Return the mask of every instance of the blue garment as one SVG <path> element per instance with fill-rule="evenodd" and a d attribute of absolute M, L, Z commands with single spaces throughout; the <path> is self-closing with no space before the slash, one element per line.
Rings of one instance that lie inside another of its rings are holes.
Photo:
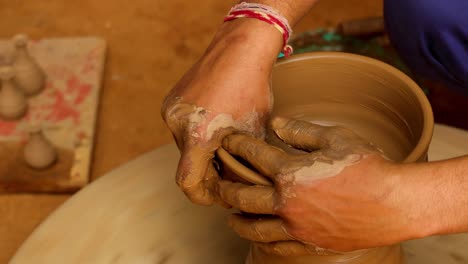
<path fill-rule="evenodd" d="M 384 7 L 384 12 L 386 27 L 392 42 L 407 65 L 411 68 L 413 72 L 427 79 L 441 81 L 449 86 L 463 91 L 468 95 L 468 0 L 385 0 Z"/>

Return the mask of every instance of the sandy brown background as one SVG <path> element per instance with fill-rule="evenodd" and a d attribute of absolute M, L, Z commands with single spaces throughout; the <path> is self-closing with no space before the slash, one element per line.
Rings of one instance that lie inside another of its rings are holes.
<path fill-rule="evenodd" d="M 55 0 L 39 1 L 13 0 L 0 0 L 0 38 L 8 38 L 17 33 L 28 33 L 32 38 L 78 36 L 100 36 L 108 41 L 109 48 L 99 115 L 94 164 L 91 175 L 94 179 L 105 174 L 114 168 L 146 152 L 171 141 L 171 137 L 160 118 L 159 111 L 162 98 L 187 69 L 201 55 L 226 12 L 236 1 L 228 0 L 172 0 L 168 1 L 158 0 L 85 0 L 77 1 Z M 69 196 L 43 195 L 0 195 L 0 263 L 6 263 L 21 243 L 40 222 L 58 206 L 66 200 Z M 324 0 L 295 28 L 297 32 L 317 27 L 332 26 L 345 19 L 382 15 L 382 0 Z"/>

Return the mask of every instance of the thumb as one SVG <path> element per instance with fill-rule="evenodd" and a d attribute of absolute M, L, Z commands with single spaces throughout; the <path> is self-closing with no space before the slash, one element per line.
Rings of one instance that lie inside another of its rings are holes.
<path fill-rule="evenodd" d="M 212 182 L 216 180 L 218 174 L 214 174 L 212 170 L 208 171 L 210 165 L 214 156 L 214 152 L 207 148 L 203 148 L 195 145 L 191 145 L 182 150 L 181 157 L 179 161 L 176 177 L 176 181 L 179 186 L 191 201 L 194 203 L 202 205 L 210 205 L 215 202 L 216 198 L 213 194 L 213 191 L 208 188 L 213 185 Z"/>
<path fill-rule="evenodd" d="M 281 117 L 276 117 L 272 119 L 271 124 L 272 128 L 280 139 L 286 143 L 294 147 L 294 148 L 311 151 L 323 148 L 328 146 L 328 141 L 326 136 L 328 128 L 323 126 L 318 125 L 305 121 L 292 119 Z"/>

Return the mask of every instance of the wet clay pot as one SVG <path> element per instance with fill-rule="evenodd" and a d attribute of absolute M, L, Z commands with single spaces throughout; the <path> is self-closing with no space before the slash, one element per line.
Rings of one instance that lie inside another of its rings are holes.
<path fill-rule="evenodd" d="M 354 130 L 357 134 L 371 142 L 384 151 L 386 155 L 394 161 L 405 162 L 426 161 L 429 144 L 431 140 L 434 125 L 431 107 L 422 90 L 408 77 L 398 70 L 382 62 L 366 57 L 343 53 L 325 52 L 316 52 L 291 57 L 278 62 L 273 71 L 274 109 L 273 114 L 300 119 L 323 125 L 340 125 Z M 281 257 L 274 255 L 269 255 L 252 245 L 246 264 L 275 264 L 279 263 L 298 264 L 324 264 L 329 263 L 352 264 L 391 264 L 404 263 L 400 245 L 333 255 L 315 255 L 296 257 Z M 245 166 L 221 149 L 218 153 L 224 172 L 233 174 L 241 180 L 257 184 L 269 184 L 263 177 Z"/>

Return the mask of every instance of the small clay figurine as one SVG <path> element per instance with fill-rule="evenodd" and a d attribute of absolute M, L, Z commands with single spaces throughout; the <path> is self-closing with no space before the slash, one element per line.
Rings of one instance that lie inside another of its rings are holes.
<path fill-rule="evenodd" d="M 55 148 L 52 144 L 44 135 L 41 128 L 38 126 L 32 126 L 29 132 L 29 137 L 28 141 L 25 146 L 23 152 L 25 162 L 31 167 L 35 169 L 44 169 L 50 167 L 57 159 L 57 153 Z"/>
<path fill-rule="evenodd" d="M 15 81 L 19 88 L 23 91 L 25 95 L 30 96 L 36 95 L 41 92 L 44 88 L 45 84 L 45 74 L 39 66 L 35 60 L 29 53 L 27 47 L 28 41 L 26 35 L 16 35 L 13 40 L 15 48 L 15 56 L 13 66 L 16 72 Z"/>
<path fill-rule="evenodd" d="M 0 67 L 0 78 L 2 83 L 0 93 L 0 116 L 4 119 L 12 120 L 16 120 L 20 118 L 24 115 L 27 110 L 27 101 L 23 93 L 18 89 L 13 80 L 15 74 L 13 68 L 9 66 Z"/>

